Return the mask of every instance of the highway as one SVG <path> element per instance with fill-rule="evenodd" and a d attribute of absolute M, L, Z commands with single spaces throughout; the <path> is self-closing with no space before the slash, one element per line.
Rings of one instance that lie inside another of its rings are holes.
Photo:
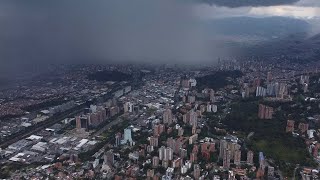
<path fill-rule="evenodd" d="M 6 140 L 0 143 L 0 148 L 5 148 L 14 143 L 20 140 L 28 137 L 33 134 L 34 134 L 59 122 L 66 118 L 74 116 L 83 111 L 86 106 L 86 104 L 91 103 L 96 103 L 99 98 L 98 98 L 91 101 L 87 101 L 86 103 L 79 105 L 73 108 L 62 113 L 57 114 L 50 117 L 46 120 L 24 130 L 7 138 L 9 140 Z M 113 97 L 113 93 L 119 90 L 125 86 L 127 86 L 127 84 L 121 85 L 118 83 L 114 83 L 112 86 L 110 91 L 106 94 L 100 97 L 101 98 L 105 101 Z"/>
<path fill-rule="evenodd" d="M 69 113 L 63 114 L 64 115 L 53 116 L 42 122 L 33 126 L 31 130 L 28 130 L 17 135 L 13 135 L 15 136 L 8 140 L 3 142 L 1 142 L 0 147 L 3 148 L 4 148 L 20 140 L 28 137 L 33 134 L 34 134 L 59 122 L 68 117 L 73 116 L 74 116 L 82 111 L 83 111 L 84 107 L 80 107 L 80 108 L 78 107 L 83 105 L 80 105 L 76 107 L 79 109 L 73 108 L 74 110 Z"/>

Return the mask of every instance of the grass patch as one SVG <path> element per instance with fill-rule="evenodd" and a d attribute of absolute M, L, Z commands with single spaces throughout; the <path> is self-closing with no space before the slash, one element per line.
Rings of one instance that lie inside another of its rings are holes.
<path fill-rule="evenodd" d="M 284 141 L 283 143 L 284 138 L 279 140 L 272 141 L 262 140 L 258 140 L 253 143 L 254 148 L 258 150 L 262 151 L 267 155 L 272 157 L 272 158 L 296 164 L 305 161 L 306 156 L 306 152 L 304 148 L 294 148 L 289 146 L 288 147 Z"/>

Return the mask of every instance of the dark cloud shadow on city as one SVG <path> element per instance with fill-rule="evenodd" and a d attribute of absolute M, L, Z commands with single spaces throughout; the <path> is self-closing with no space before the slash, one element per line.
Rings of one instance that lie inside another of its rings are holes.
<path fill-rule="evenodd" d="M 40 72 L 47 64 L 62 63 L 80 63 L 135 62 L 158 63 L 168 62 L 181 63 L 210 61 L 215 56 L 222 55 L 224 50 L 214 51 L 212 42 L 194 14 L 192 5 L 184 1 L 166 0 L 97 0 L 93 1 L 77 0 L 56 0 L 52 1 L 38 0 L 2 0 L 0 4 L 0 22 L 1 26 L 0 33 L 0 55 L 1 75 L 11 76 L 29 69 Z"/>

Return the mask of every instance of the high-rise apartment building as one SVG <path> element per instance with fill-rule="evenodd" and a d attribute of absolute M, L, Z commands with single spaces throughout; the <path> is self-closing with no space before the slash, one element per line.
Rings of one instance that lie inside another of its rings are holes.
<path fill-rule="evenodd" d="M 133 142 L 131 134 L 132 132 L 130 128 L 126 128 L 125 130 L 124 128 L 124 138 L 121 142 L 121 144 L 125 144 L 128 143 L 132 144 Z"/>
<path fill-rule="evenodd" d="M 294 127 L 295 121 L 293 120 L 287 120 L 286 132 L 294 132 Z"/>
<path fill-rule="evenodd" d="M 219 158 L 222 159 L 224 156 L 224 152 L 226 148 L 227 150 L 227 141 L 225 140 L 220 140 L 219 154 Z"/>
<path fill-rule="evenodd" d="M 150 145 L 154 147 L 158 147 L 158 137 L 153 136 L 151 137 L 150 138 Z"/>
<path fill-rule="evenodd" d="M 254 155 L 252 151 L 248 151 L 247 154 L 247 164 L 252 165 L 253 165 L 253 155 Z"/>
<path fill-rule="evenodd" d="M 241 151 L 240 150 L 236 150 L 234 154 L 234 164 L 236 165 L 240 165 L 241 157 Z"/>
<path fill-rule="evenodd" d="M 225 149 L 224 153 L 223 154 L 223 167 L 227 169 L 231 168 L 230 167 L 230 165 L 231 153 L 229 149 Z"/>
<path fill-rule="evenodd" d="M 299 123 L 298 127 L 301 133 L 306 133 L 308 129 L 309 125 L 308 123 Z"/>
<path fill-rule="evenodd" d="M 273 118 L 273 114 L 274 112 L 273 108 L 262 104 L 259 104 L 259 108 L 258 117 L 261 119 L 271 119 Z"/>
<path fill-rule="evenodd" d="M 193 175 L 195 179 L 199 179 L 201 174 L 200 175 L 201 171 L 199 170 L 201 170 L 200 166 L 197 164 L 195 164 L 194 167 L 194 171 Z"/>
<path fill-rule="evenodd" d="M 155 156 L 152 158 L 152 161 L 153 167 L 158 167 L 159 165 L 159 157 Z"/>
<path fill-rule="evenodd" d="M 171 109 L 167 108 L 163 113 L 163 123 L 166 124 L 171 125 L 173 122 L 173 117 Z"/>
<path fill-rule="evenodd" d="M 159 153 L 159 160 L 163 160 L 164 158 L 165 149 L 167 149 L 163 146 L 162 146 L 158 149 Z"/>

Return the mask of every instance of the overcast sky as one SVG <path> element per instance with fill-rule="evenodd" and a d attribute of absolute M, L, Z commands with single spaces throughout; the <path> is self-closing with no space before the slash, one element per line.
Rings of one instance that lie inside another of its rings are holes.
<path fill-rule="evenodd" d="M 206 19 L 215 18 L 229 17 L 242 16 L 258 17 L 275 16 L 280 16 L 297 18 L 301 19 L 305 19 L 320 18 L 320 0 L 301 0 L 296 3 L 284 5 L 267 6 L 253 7 L 247 6 L 234 8 L 224 7 L 206 4 L 200 4 L 196 6 L 195 11 L 197 15 L 201 18 L 208 18 Z"/>
<path fill-rule="evenodd" d="M 272 16 L 283 16 L 312 20 L 320 18 L 320 0 L 302 0 L 294 4 L 263 7 L 247 7 L 230 8 L 200 3 L 190 3 L 186 0 L 56 0 L 0 0 L 0 76 L 13 76 L 17 73 L 25 71 L 28 67 L 41 67 L 47 64 L 55 63 L 94 62 L 98 60 L 101 62 L 116 61 L 165 62 L 195 62 L 216 59 L 219 55 L 231 52 L 225 52 L 211 48 L 212 42 L 208 43 L 208 36 L 204 32 L 203 27 L 198 24 L 199 20 L 224 17 L 243 16 L 261 17 Z"/>

